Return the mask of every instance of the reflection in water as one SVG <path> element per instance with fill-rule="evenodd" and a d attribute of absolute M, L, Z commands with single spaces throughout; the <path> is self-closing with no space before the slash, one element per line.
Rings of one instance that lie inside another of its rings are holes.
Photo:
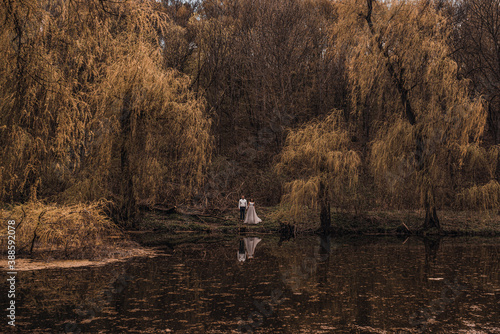
<path fill-rule="evenodd" d="M 134 259 L 124 263 L 114 263 L 105 267 L 19 272 L 19 296 L 16 290 L 16 327 L 22 333 L 61 333 L 68 323 L 75 324 L 82 333 L 110 333 L 123 332 L 146 333 L 232 333 L 243 327 L 258 333 L 466 333 L 473 330 L 479 333 L 500 333 L 498 304 L 500 296 L 500 239 L 444 239 L 426 246 L 420 239 L 412 238 L 403 243 L 396 238 L 363 238 L 301 237 L 278 245 L 279 237 L 267 236 L 262 238 L 248 238 L 206 243 L 193 243 L 176 245 L 166 250 L 164 255 L 153 258 Z M 246 261 L 244 266 L 234 259 L 234 249 L 238 249 L 238 260 L 258 254 L 258 261 Z M 116 274 L 125 273 L 134 279 L 124 284 L 116 281 Z M 93 317 L 91 311 L 81 314 L 80 310 L 92 310 L 96 302 L 99 309 Z M 0 323 L 0 332 L 6 332 L 5 323 Z M 244 327 L 237 319 L 244 319 Z"/>
<path fill-rule="evenodd" d="M 328 282 L 328 272 L 330 261 L 330 254 L 332 246 L 330 234 L 326 236 L 321 234 L 320 239 L 319 254 L 318 261 L 320 264 L 317 271 L 318 282 L 321 288 L 327 286 Z"/>
<path fill-rule="evenodd" d="M 245 248 L 244 241 L 242 238 L 239 242 L 239 245 L 237 257 L 239 262 L 244 262 L 246 259 L 246 252 Z"/>
<path fill-rule="evenodd" d="M 240 239 L 237 257 L 239 262 L 243 262 L 247 259 L 251 259 L 254 257 L 255 249 L 257 245 L 261 240 L 260 238 L 254 237 L 246 237 L 241 240 Z"/>
<path fill-rule="evenodd" d="M 441 242 L 441 236 L 432 236 L 430 237 L 424 237 L 423 240 L 425 248 L 425 259 L 424 272 L 426 278 L 431 278 L 433 275 L 432 271 L 432 267 L 436 262 L 439 249 Z"/>

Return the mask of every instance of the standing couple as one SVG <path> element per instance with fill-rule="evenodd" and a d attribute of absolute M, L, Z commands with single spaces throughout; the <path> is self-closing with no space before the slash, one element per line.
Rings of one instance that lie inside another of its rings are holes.
<path fill-rule="evenodd" d="M 252 198 L 248 203 L 247 201 L 243 195 L 242 195 L 240 201 L 239 199 L 240 220 L 244 220 L 243 223 L 248 224 L 257 224 L 262 221 L 257 215 L 255 209 L 255 203 Z M 246 211 L 246 216 L 245 214 Z"/>

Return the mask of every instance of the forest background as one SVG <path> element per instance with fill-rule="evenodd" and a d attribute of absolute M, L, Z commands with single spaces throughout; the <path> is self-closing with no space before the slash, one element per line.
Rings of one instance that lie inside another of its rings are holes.
<path fill-rule="evenodd" d="M 168 207 L 185 205 L 213 213 L 234 209 L 241 194 L 254 198 L 262 207 L 282 204 L 283 217 L 305 220 L 310 212 L 318 212 L 322 227 L 330 227 L 331 209 L 358 213 L 370 210 L 422 209 L 424 228 L 439 227 L 438 210 L 496 211 L 500 200 L 498 145 L 500 141 L 500 2 L 496 0 L 295 0 L 151 1 L 1 0 L 0 9 L 0 197 L 3 207 L 26 216 L 26 209 L 15 205 L 30 203 L 75 208 L 75 204 L 94 208 L 96 202 L 106 215 L 119 223 L 140 221 L 140 208 Z M 37 207 L 38 223 L 48 209 Z"/>

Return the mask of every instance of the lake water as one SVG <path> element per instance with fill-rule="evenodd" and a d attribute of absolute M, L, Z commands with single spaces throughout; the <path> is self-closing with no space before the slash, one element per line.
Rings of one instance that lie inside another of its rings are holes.
<path fill-rule="evenodd" d="M 158 234 L 142 236 L 142 242 L 151 245 L 162 246 L 163 255 L 152 258 L 138 258 L 97 268 L 47 270 L 18 273 L 17 317 L 17 332 L 38 333 L 234 333 L 242 332 L 279 333 L 500 333 L 500 238 L 447 238 L 439 240 L 354 237 L 341 238 L 310 236 L 282 242 L 274 235 L 251 235 L 228 239 L 218 239 L 193 236 L 185 243 L 172 242 Z M 7 328 L 5 318 L 0 328 Z"/>

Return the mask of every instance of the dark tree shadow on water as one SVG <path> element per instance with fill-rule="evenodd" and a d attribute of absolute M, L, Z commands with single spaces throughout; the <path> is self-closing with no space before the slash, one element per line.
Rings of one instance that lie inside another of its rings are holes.
<path fill-rule="evenodd" d="M 318 282 L 322 288 L 328 286 L 328 275 L 330 262 L 331 242 L 331 235 L 320 235 L 320 243 L 318 253 L 318 268 L 317 272 Z"/>
<path fill-rule="evenodd" d="M 428 279 L 431 274 L 432 268 L 435 264 L 441 243 L 441 236 L 433 236 L 431 237 L 425 237 L 422 239 L 424 243 L 425 249 L 424 278 Z"/>

